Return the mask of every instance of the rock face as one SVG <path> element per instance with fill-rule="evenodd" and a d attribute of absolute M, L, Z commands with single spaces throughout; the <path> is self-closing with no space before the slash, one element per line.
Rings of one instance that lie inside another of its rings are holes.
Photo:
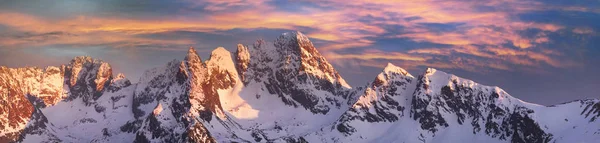
<path fill-rule="evenodd" d="M 92 104 L 93 100 L 97 100 L 102 94 L 104 87 L 108 86 L 113 77 L 112 76 L 112 69 L 108 63 L 103 62 L 99 60 L 95 60 L 90 57 L 77 57 L 71 61 L 71 62 L 65 69 L 67 76 L 69 90 L 71 93 L 67 100 L 72 100 L 78 98 L 82 98 L 86 105 Z"/>
<path fill-rule="evenodd" d="M 14 68 L 0 67 L 0 142 L 594 142 L 600 139 L 600 99 L 580 100 L 547 107 L 525 102 L 511 96 L 500 88 L 487 86 L 430 68 L 420 75 L 414 76 L 402 68 L 389 64 L 368 86 L 351 88 L 337 72 L 316 49 L 305 35 L 299 32 L 283 33 L 273 43 L 261 40 L 250 46 L 238 45 L 234 54 L 223 48 L 216 48 L 204 62 L 192 47 L 182 61 L 173 60 L 164 66 L 147 70 L 135 84 L 120 74 L 113 76 L 110 64 L 88 57 L 76 57 L 69 64 L 57 67 L 37 68 Z"/>
<path fill-rule="evenodd" d="M 276 94 L 286 105 L 305 108 L 313 113 L 326 114 L 331 110 L 341 109 L 351 97 L 344 90 L 350 88 L 337 72 L 314 47 L 307 37 L 298 32 L 293 32 L 283 34 L 274 42 L 272 46 L 263 41 L 258 41 L 251 49 L 243 48 L 238 48 L 239 61 L 237 62 L 242 64 L 241 68 L 244 79 L 244 83 L 264 83 L 265 88 L 272 94 Z M 321 91 L 327 94 L 314 94 Z M 250 58 L 243 58 L 250 54 Z"/>

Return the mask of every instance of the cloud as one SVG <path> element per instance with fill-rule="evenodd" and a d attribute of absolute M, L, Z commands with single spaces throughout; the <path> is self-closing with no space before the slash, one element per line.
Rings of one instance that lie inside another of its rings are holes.
<path fill-rule="evenodd" d="M 598 28 L 578 25 L 541 18 L 539 14 L 546 17 L 544 11 L 596 12 L 596 8 L 577 5 L 561 7 L 555 4 L 538 1 L 519 1 L 515 0 L 495 1 L 445 1 L 431 0 L 402 2 L 390 1 L 368 1 L 364 0 L 342 1 L 331 0 L 315 2 L 311 1 L 284 3 L 275 1 L 235 0 L 219 1 L 215 0 L 199 1 L 184 0 L 172 2 L 148 2 L 129 9 L 126 6 L 140 1 L 128 2 L 111 1 L 86 3 L 87 9 L 72 11 L 61 11 L 68 3 L 53 5 L 50 10 L 36 9 L 29 4 L 22 2 L 16 2 L 7 9 L 0 11 L 0 25 L 14 31 L 4 32 L 0 36 L 0 47 L 41 47 L 51 45 L 62 45 L 74 47 L 99 46 L 120 48 L 129 47 L 144 47 L 148 49 L 167 49 L 178 46 L 185 47 L 192 45 L 214 45 L 216 40 L 209 40 L 212 36 L 234 41 L 247 42 L 247 37 L 255 37 L 255 35 L 236 35 L 236 30 L 245 29 L 270 31 L 301 30 L 315 41 L 319 41 L 319 50 L 331 61 L 342 64 L 361 65 L 386 65 L 373 63 L 385 60 L 406 63 L 407 68 L 426 66 L 442 68 L 465 68 L 471 71 L 484 70 L 514 70 L 548 66 L 555 68 L 568 68 L 578 64 L 569 55 L 547 46 L 556 42 L 552 35 L 568 30 L 573 33 L 584 35 L 593 35 Z M 56 13 L 65 15 L 58 17 L 45 15 L 42 13 Z M 345 61 L 350 59 L 356 63 L 335 61 Z M 162 6 L 166 8 L 155 9 Z M 263 37 L 269 39 L 274 37 Z"/>
<path fill-rule="evenodd" d="M 427 58 L 419 56 L 414 56 L 407 54 L 399 52 L 387 52 L 371 49 L 373 50 L 369 50 L 362 52 L 364 53 L 356 54 L 344 54 L 326 53 L 322 54 L 332 60 L 354 59 L 367 60 L 379 59 L 392 60 L 416 61 L 425 61 L 428 59 Z"/>
<path fill-rule="evenodd" d="M 593 34 L 596 32 L 592 29 L 590 28 L 586 28 L 578 27 L 576 28 L 575 28 L 571 31 L 574 33 L 586 35 L 589 34 Z"/>

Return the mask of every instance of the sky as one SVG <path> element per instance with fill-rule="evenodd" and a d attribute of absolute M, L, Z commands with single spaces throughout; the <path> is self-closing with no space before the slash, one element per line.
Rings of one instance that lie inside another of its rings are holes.
<path fill-rule="evenodd" d="M 462 0 L 402 0 L 346 0 L 303 1 L 289 0 L 209 0 L 205 1 L 183 0 L 101 0 L 58 0 L 54 1 L 40 0 L 2 0 L 0 4 L 0 66 L 17 67 L 36 66 L 41 67 L 67 64 L 73 57 L 86 55 L 111 63 L 114 72 L 121 72 L 134 81 L 138 79 L 142 72 L 153 67 L 160 67 L 173 60 L 182 60 L 189 47 L 194 47 L 203 59 L 207 59 L 211 51 L 217 47 L 223 47 L 234 52 L 237 44 L 251 45 L 259 39 L 273 41 L 283 32 L 299 31 L 307 35 L 315 46 L 352 86 L 363 86 L 372 81 L 388 62 L 406 69 L 413 75 L 421 75 L 428 66 L 486 85 L 499 86 L 513 96 L 529 102 L 545 105 L 552 105 L 579 99 L 600 98 L 600 13 L 600 0 L 503 0 L 484 1 Z"/>

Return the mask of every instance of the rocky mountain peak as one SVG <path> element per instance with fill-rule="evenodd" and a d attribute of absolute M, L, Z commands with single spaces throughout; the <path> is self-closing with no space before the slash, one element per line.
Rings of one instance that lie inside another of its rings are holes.
<path fill-rule="evenodd" d="M 312 46 L 313 44 L 312 43 L 307 36 L 302 33 L 298 31 L 294 31 L 296 32 L 287 32 L 282 34 L 276 39 L 274 43 L 276 47 L 289 48 L 304 48 L 307 50 L 316 52 L 316 49 Z M 284 46 L 282 45 L 287 45 L 290 44 L 295 45 L 293 46 Z"/>
<path fill-rule="evenodd" d="M 203 119 L 207 121 L 211 121 L 213 113 L 218 113 L 222 112 L 222 109 L 218 95 L 217 89 L 221 89 L 231 85 L 231 81 L 237 81 L 237 73 L 231 57 L 231 53 L 222 47 L 217 48 L 211 53 L 210 58 L 204 62 L 201 59 L 196 50 L 192 47 L 190 47 L 186 56 L 178 65 L 176 62 L 169 63 L 165 69 L 168 71 L 167 77 L 175 77 L 177 83 L 167 83 L 176 86 L 181 86 L 186 93 L 187 99 L 177 99 L 190 104 L 190 113 L 193 115 L 198 115 Z M 162 77 L 162 75 L 153 75 L 156 77 Z M 236 77 L 234 78 L 225 78 L 227 77 Z"/>
<path fill-rule="evenodd" d="M 70 86 L 74 86 L 78 79 L 77 77 L 80 71 L 85 63 L 91 63 L 93 62 L 91 57 L 84 56 L 80 56 L 78 57 L 74 57 L 76 58 L 72 59 L 69 65 L 69 66 L 71 70 L 71 74 L 70 78 L 69 83 Z"/>
<path fill-rule="evenodd" d="M 201 63 L 201 61 L 202 61 L 200 57 L 197 53 L 195 49 L 192 47 L 191 46 L 188 50 L 188 52 L 185 58 L 184 59 L 185 61 L 193 63 Z"/>
<path fill-rule="evenodd" d="M 218 47 L 212 51 L 210 56 L 209 59 L 207 59 L 206 63 L 208 67 L 209 62 L 211 64 L 218 64 L 212 66 L 216 66 L 219 64 L 226 62 L 233 62 L 232 55 L 231 57 L 231 52 L 226 49 L 222 47 Z"/>
<path fill-rule="evenodd" d="M 235 55 L 236 67 L 242 81 L 245 81 L 245 77 L 243 73 L 247 72 L 250 60 L 250 54 L 247 47 L 241 44 L 238 44 L 237 47 L 236 53 Z"/>
<path fill-rule="evenodd" d="M 403 75 L 407 75 L 412 77 L 412 75 L 406 71 L 406 70 L 391 63 L 388 63 L 384 69 L 383 72 L 386 73 L 399 73 Z"/>
<path fill-rule="evenodd" d="M 211 52 L 210 58 L 206 61 L 206 65 L 208 69 L 208 78 L 213 85 L 218 89 L 232 88 L 239 80 L 238 77 L 238 72 L 236 71 L 236 67 L 234 63 L 230 52 L 223 47 L 219 47 Z"/>
<path fill-rule="evenodd" d="M 90 104 L 91 102 L 99 97 L 107 86 L 109 86 L 113 78 L 112 71 L 112 67 L 108 63 L 101 61 L 103 60 L 94 59 L 88 56 L 82 56 L 74 58 L 70 63 L 70 64 L 65 67 L 65 78 L 68 78 L 68 84 L 71 91 L 68 100 L 72 100 L 78 97 L 82 97 L 86 104 Z"/>
<path fill-rule="evenodd" d="M 307 36 L 306 36 L 300 32 L 290 32 L 288 33 L 284 33 L 275 40 L 274 45 L 278 53 L 282 56 L 280 60 L 282 61 L 286 68 L 297 68 L 299 72 L 302 72 L 318 78 L 327 80 L 333 83 L 339 84 L 347 88 L 351 88 L 327 60 L 319 53 Z"/>
<path fill-rule="evenodd" d="M 373 82 L 372 85 L 376 87 L 383 85 L 387 85 L 389 83 L 387 82 L 392 82 L 395 80 L 404 80 L 404 78 L 409 78 L 410 80 L 408 81 L 412 81 L 413 76 L 405 70 L 404 69 L 394 65 L 390 63 L 387 64 L 387 65 L 381 73 L 377 75 L 377 76 Z"/>
<path fill-rule="evenodd" d="M 190 47 L 186 56 L 180 65 L 179 70 L 187 77 L 191 78 L 191 85 L 195 87 L 196 85 L 200 85 L 205 80 L 206 76 L 206 67 L 199 56 L 198 55 L 196 51 L 193 47 Z"/>
<path fill-rule="evenodd" d="M 425 70 L 425 74 L 423 75 L 430 75 L 434 74 L 437 70 L 438 69 L 432 68 L 428 68 Z"/>

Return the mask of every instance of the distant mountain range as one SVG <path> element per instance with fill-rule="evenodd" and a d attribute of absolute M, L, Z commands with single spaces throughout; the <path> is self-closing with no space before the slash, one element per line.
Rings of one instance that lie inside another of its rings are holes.
<path fill-rule="evenodd" d="M 369 86 L 351 88 L 338 73 L 316 49 L 306 36 L 299 32 L 282 33 L 274 42 L 258 41 L 252 46 L 238 45 L 235 54 L 223 48 L 216 48 L 204 62 L 191 47 L 183 61 L 171 60 L 165 66 L 147 70 L 138 81 L 132 82 L 121 74 L 114 75 L 109 63 L 87 57 L 77 57 L 68 64 L 57 67 L 39 68 L 35 67 L 15 68 L 0 67 L 0 142 L 217 142 L 336 142 L 343 143 L 376 142 L 436 143 L 441 142 L 506 142 L 525 143 L 552 142 L 567 143 L 600 141 L 600 100 L 579 100 L 553 106 L 543 106 L 525 102 L 513 97 L 498 87 L 487 86 L 431 68 L 416 77 L 399 67 L 388 64 Z"/>

